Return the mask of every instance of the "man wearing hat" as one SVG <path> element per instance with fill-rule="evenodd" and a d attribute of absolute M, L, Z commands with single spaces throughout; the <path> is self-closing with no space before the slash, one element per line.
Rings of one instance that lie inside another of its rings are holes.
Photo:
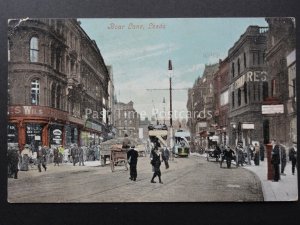
<path fill-rule="evenodd" d="M 45 146 L 43 147 L 42 148 L 38 150 L 37 156 L 37 160 L 38 168 L 39 172 L 41 172 L 41 164 L 46 172 L 47 169 L 46 164 L 47 147 L 48 146 Z"/>
<path fill-rule="evenodd" d="M 138 157 L 138 153 L 135 149 L 134 150 L 135 146 L 131 146 L 128 152 L 127 153 L 127 159 L 130 166 L 130 178 L 128 179 L 135 181 L 136 181 L 137 175 L 137 165 Z"/>

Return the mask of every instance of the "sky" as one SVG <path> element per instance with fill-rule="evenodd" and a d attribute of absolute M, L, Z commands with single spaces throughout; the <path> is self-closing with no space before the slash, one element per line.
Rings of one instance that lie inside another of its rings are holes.
<path fill-rule="evenodd" d="M 168 59 L 172 60 L 173 69 L 172 78 L 172 87 L 180 89 L 191 88 L 197 78 L 202 76 L 203 71 L 206 64 L 213 64 L 226 57 L 229 50 L 250 25 L 268 26 L 264 18 L 183 18 L 161 19 L 111 19 L 78 19 L 81 23 L 82 27 L 91 39 L 96 41 L 98 47 L 104 59 L 106 65 L 112 66 L 114 79 L 115 91 L 118 101 L 126 103 L 133 101 L 135 110 L 141 114 L 141 118 L 155 116 L 154 110 L 159 110 L 158 119 L 164 119 L 163 108 L 164 110 L 163 97 L 166 101 L 165 110 L 169 110 L 169 90 L 150 91 L 146 89 L 169 89 Z M 177 117 L 186 118 L 187 90 L 173 90 L 173 115 Z"/>

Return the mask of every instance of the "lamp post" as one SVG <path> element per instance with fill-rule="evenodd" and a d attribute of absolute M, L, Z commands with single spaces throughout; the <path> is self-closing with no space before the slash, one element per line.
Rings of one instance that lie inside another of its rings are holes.
<path fill-rule="evenodd" d="M 173 69 L 171 60 L 169 60 L 168 63 L 168 68 L 169 82 L 169 86 L 170 102 L 170 157 L 172 161 L 173 159 L 173 134 L 172 117 L 172 81 Z"/>

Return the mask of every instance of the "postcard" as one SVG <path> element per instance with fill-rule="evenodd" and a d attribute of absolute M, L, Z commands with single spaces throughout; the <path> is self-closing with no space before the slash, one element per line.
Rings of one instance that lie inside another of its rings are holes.
<path fill-rule="evenodd" d="M 105 18 L 71 18 L 67 19 L 47 18 L 20 18 L 8 20 L 8 124 L 7 128 L 8 184 L 8 203 L 45 203 L 164 202 L 251 202 L 298 201 L 297 158 L 296 44 L 296 22 L 294 17 L 254 17 L 250 18 Z"/>

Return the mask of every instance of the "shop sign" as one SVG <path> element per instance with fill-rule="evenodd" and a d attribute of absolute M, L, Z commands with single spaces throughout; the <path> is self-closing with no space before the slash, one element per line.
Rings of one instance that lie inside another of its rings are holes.
<path fill-rule="evenodd" d="M 207 122 L 199 122 L 198 125 L 201 129 L 202 128 L 207 127 Z"/>
<path fill-rule="evenodd" d="M 18 142 L 18 133 L 17 128 L 15 124 L 8 124 L 7 129 L 7 142 L 10 143 L 14 143 Z"/>
<path fill-rule="evenodd" d="M 94 130 L 99 131 L 101 132 L 102 130 L 102 126 L 98 124 L 93 123 L 89 121 L 86 122 L 86 127 Z"/>
<path fill-rule="evenodd" d="M 67 120 L 68 118 L 68 113 L 60 110 L 54 109 L 49 107 L 35 106 L 10 106 L 8 112 L 9 116 L 32 116 L 45 117 L 56 118 L 62 120 Z"/>
<path fill-rule="evenodd" d="M 243 123 L 241 126 L 242 129 L 254 129 L 254 124 L 252 123 Z"/>
<path fill-rule="evenodd" d="M 52 130 L 51 133 L 51 144 L 61 144 L 62 142 L 62 130 L 58 128 L 57 127 L 57 126 L 53 127 L 50 129 Z"/>
<path fill-rule="evenodd" d="M 284 113 L 284 108 L 283 104 L 278 104 L 280 105 L 262 105 L 262 114 L 279 114 Z"/>

